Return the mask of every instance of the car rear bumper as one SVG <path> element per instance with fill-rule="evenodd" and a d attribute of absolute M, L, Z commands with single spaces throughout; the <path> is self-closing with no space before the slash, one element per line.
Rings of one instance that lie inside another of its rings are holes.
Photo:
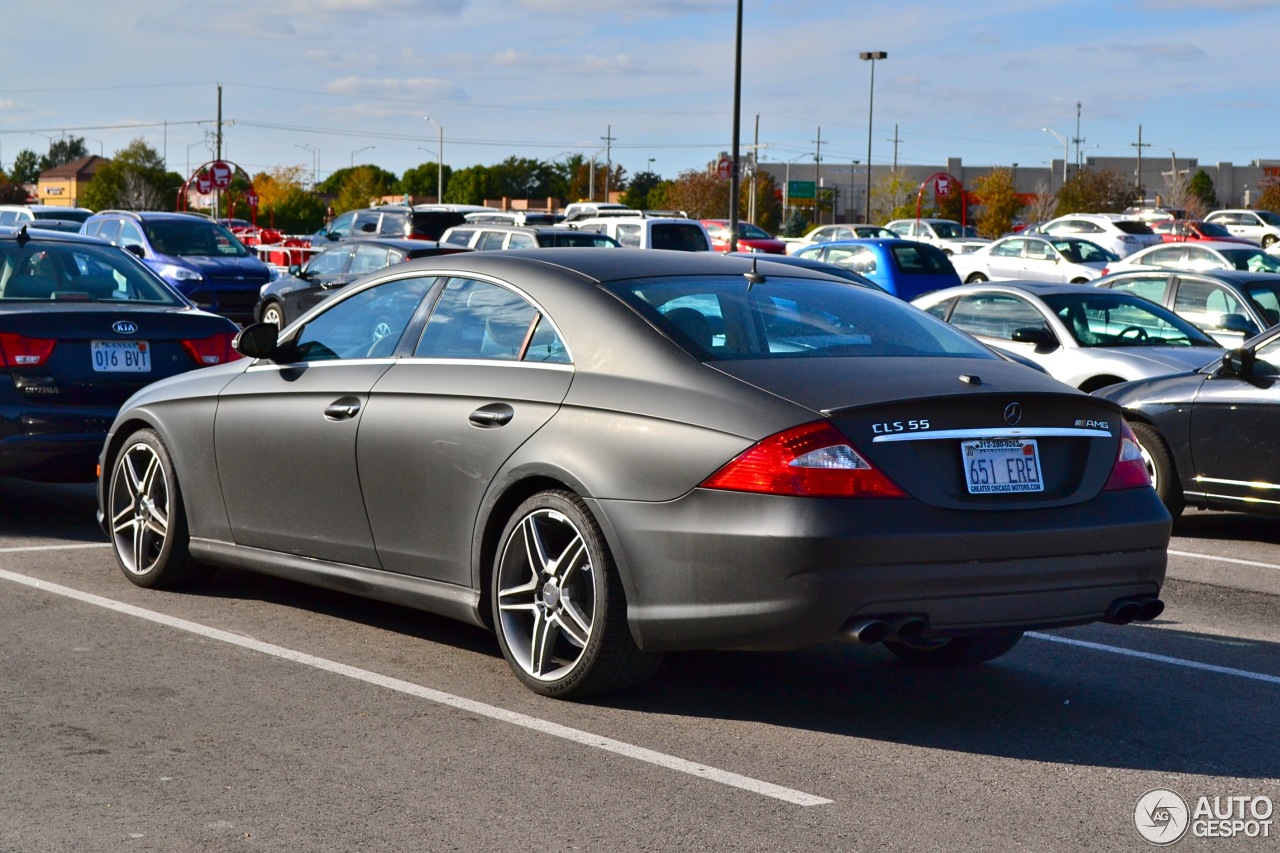
<path fill-rule="evenodd" d="M 0 407 L 0 475 L 35 480 L 70 482 L 84 482 L 94 480 L 99 455 L 116 412 L 115 408 L 86 407 L 48 408 L 20 408 Z"/>
<path fill-rule="evenodd" d="M 862 617 L 922 616 L 930 625 L 929 637 L 1002 629 L 1063 626 L 1097 621 L 1117 598 L 1157 595 L 1165 575 L 1170 518 L 1152 489 L 1109 492 L 1093 501 L 1071 507 L 1019 512 L 939 510 L 911 500 L 885 501 L 802 499 L 699 490 L 667 504 L 601 501 L 596 506 L 628 593 L 628 618 L 634 635 L 644 649 L 787 649 L 829 641 L 839 636 L 843 627 Z"/>

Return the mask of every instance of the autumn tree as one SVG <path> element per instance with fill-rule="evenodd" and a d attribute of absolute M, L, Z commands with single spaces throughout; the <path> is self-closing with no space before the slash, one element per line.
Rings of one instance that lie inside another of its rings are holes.
<path fill-rule="evenodd" d="M 1057 203 L 1057 196 L 1049 190 L 1048 184 L 1044 181 L 1040 181 L 1036 185 L 1032 199 L 1025 209 L 1025 213 L 1028 221 L 1033 223 L 1046 221 L 1053 218 Z"/>
<path fill-rule="evenodd" d="M 690 217 L 698 219 L 711 218 L 724 219 L 728 217 L 730 192 L 729 181 L 709 173 L 705 170 L 689 170 L 682 173 L 667 190 L 665 197 L 666 207 L 685 211 Z"/>
<path fill-rule="evenodd" d="M 1077 171 L 1058 191 L 1058 202 L 1055 215 L 1059 216 L 1074 213 L 1118 213 L 1132 205 L 1138 192 L 1129 179 L 1115 170 L 1103 168 L 1085 168 Z"/>
<path fill-rule="evenodd" d="M 333 203 L 336 213 L 369 207 L 382 197 L 390 193 L 396 181 L 395 177 L 387 178 L 390 173 L 375 166 L 359 166 L 347 170 Z"/>
<path fill-rule="evenodd" d="M 888 172 L 873 185 L 871 193 L 871 222 L 866 224 L 884 224 L 895 219 L 912 218 L 916 215 L 916 199 L 919 188 L 902 170 Z"/>
<path fill-rule="evenodd" d="M 1017 194 L 1011 169 L 997 168 L 975 179 L 972 183 L 971 194 L 979 200 L 982 206 L 982 211 L 978 221 L 978 232 L 982 237 L 995 238 L 1011 230 L 1015 218 L 1026 205 Z"/>
<path fill-rule="evenodd" d="M 1280 178 L 1269 176 L 1262 179 L 1257 185 L 1260 193 L 1254 205 L 1256 209 L 1265 210 L 1280 213 Z"/>

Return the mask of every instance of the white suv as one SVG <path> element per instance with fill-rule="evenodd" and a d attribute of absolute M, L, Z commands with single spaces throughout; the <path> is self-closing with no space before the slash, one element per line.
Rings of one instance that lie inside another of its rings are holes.
<path fill-rule="evenodd" d="M 903 219 L 890 222 L 884 227 L 901 237 L 933 244 L 948 255 L 965 254 L 973 252 L 992 241 L 988 239 L 979 237 L 968 227 L 949 219 Z"/>
<path fill-rule="evenodd" d="M 1058 217 L 1037 228 L 1037 233 L 1053 235 L 1078 237 L 1098 245 L 1122 258 L 1142 249 L 1162 243 L 1164 238 L 1154 232 L 1148 224 L 1140 220 L 1119 214 L 1080 213 Z"/>
<path fill-rule="evenodd" d="M 557 227 L 570 227 L 580 230 L 606 234 L 616 240 L 624 247 L 654 249 L 671 249 L 687 251 L 712 251 L 712 243 L 708 232 L 700 221 L 692 219 L 618 216 L 607 216 L 580 220 Z"/>
<path fill-rule="evenodd" d="M 1231 209 L 1214 211 L 1205 217 L 1205 221 L 1225 227 L 1232 235 L 1246 238 L 1258 243 L 1265 248 L 1270 248 L 1280 237 L 1280 216 L 1268 210 Z"/>

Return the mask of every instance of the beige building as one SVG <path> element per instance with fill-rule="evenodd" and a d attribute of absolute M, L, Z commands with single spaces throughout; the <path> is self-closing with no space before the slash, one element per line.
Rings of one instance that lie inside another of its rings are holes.
<path fill-rule="evenodd" d="M 92 178 L 99 168 L 110 161 L 96 155 L 90 155 L 42 172 L 38 178 L 37 191 L 38 203 L 52 206 L 75 207 L 80 206 L 78 199 L 83 186 Z"/>

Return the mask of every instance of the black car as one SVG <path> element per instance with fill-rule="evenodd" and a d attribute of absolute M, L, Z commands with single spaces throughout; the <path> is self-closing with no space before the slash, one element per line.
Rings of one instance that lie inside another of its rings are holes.
<path fill-rule="evenodd" d="M 1280 274 L 1224 270 L 1182 271 L 1163 269 L 1148 269 L 1112 274 L 1096 280 L 1094 286 L 1130 292 L 1165 306 L 1193 324 L 1227 348 L 1240 346 L 1243 342 L 1280 322 Z"/>
<path fill-rule="evenodd" d="M 290 267 L 289 273 L 263 287 L 254 314 L 259 322 L 272 323 L 282 328 L 310 308 L 331 295 L 338 289 L 362 276 L 410 259 L 467 251 L 463 248 L 441 246 L 434 242 L 415 240 L 370 238 L 341 241 L 314 255 L 303 265 Z"/>
<path fill-rule="evenodd" d="M 348 211 L 338 216 L 310 237 L 312 246 L 322 247 L 334 242 L 350 239 L 376 237 L 429 240 L 437 241 L 448 228 L 466 222 L 465 215 L 457 211 L 425 209 L 406 206 L 387 205 L 377 207 Z"/>
<path fill-rule="evenodd" d="M 492 628 L 517 679 L 544 696 L 577 697 L 634 685 L 652 672 L 661 652 L 689 649 L 789 649 L 836 639 L 879 644 L 911 662 L 971 665 L 1009 652 L 1027 628 L 1154 618 L 1159 612 L 1170 523 L 1117 406 L 994 355 L 968 336 L 883 292 L 803 268 L 703 253 L 555 248 L 439 256 L 393 266 L 351 285 L 282 332 L 264 323 L 245 328 L 237 344 L 247 360 L 152 386 L 123 410 L 103 448 L 99 500 L 120 569 L 140 587 L 196 582 L 206 565 L 236 566 L 387 600 Z M 154 513 L 171 520 L 165 530 L 151 526 Z"/>
<path fill-rule="evenodd" d="M 1094 393 L 1122 406 L 1136 436 L 1156 490 L 1171 513 L 1177 516 L 1187 504 L 1202 508 L 1258 513 L 1280 514 L 1280 454 L 1276 445 L 1280 432 L 1280 327 L 1227 352 L 1220 360 L 1197 371 L 1114 385 Z"/>
<path fill-rule="evenodd" d="M 231 345 L 238 327 L 228 319 L 198 310 L 130 253 L 91 237 L 23 229 L 0 228 L 0 475 L 45 481 L 88 481 L 94 478 L 97 458 L 113 417 L 128 397 L 147 384 L 178 373 L 239 358 Z"/>

